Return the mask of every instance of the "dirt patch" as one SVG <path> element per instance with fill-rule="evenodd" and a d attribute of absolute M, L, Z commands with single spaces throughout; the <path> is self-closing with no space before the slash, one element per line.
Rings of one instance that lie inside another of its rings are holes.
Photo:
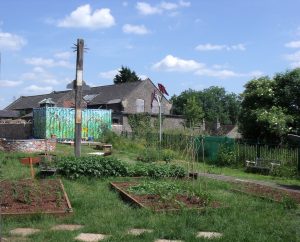
<path fill-rule="evenodd" d="M 160 195 L 154 194 L 138 195 L 131 192 L 129 190 L 130 187 L 135 186 L 139 184 L 139 182 L 112 182 L 111 184 L 113 188 L 117 190 L 124 199 L 133 203 L 140 207 L 149 208 L 155 211 L 164 211 L 169 210 L 167 211 L 178 210 L 183 208 L 192 209 L 204 209 L 205 207 L 216 208 L 220 208 L 220 202 L 213 201 L 208 205 L 206 199 L 201 198 L 201 197 L 185 195 L 186 194 L 176 194 L 172 200 L 168 199 L 169 200 L 164 200 Z"/>
<path fill-rule="evenodd" d="M 242 183 L 244 184 L 239 184 L 237 189 L 232 190 L 248 194 L 259 197 L 264 198 L 278 202 L 282 202 L 284 199 L 288 197 L 292 199 L 297 203 L 300 204 L 300 193 L 281 189 L 275 188 L 268 186 L 246 182 Z"/>
<path fill-rule="evenodd" d="M 0 202 L 2 215 L 6 215 L 31 214 L 38 213 L 61 214 L 72 212 L 71 206 L 66 193 L 65 194 L 64 188 L 60 180 L 48 179 L 50 180 L 44 180 L 24 179 L 16 181 L 11 181 L 5 180 L 0 182 L 1 200 Z"/>

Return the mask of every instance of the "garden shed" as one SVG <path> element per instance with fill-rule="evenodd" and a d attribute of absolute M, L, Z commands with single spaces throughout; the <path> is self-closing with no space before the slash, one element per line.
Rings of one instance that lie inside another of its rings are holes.
<path fill-rule="evenodd" d="M 53 107 L 45 107 L 33 109 L 33 134 L 35 138 L 51 138 L 54 134 L 57 138 L 64 139 L 74 139 L 74 135 L 75 123 L 74 119 L 75 115 L 75 109 L 71 108 Z M 111 129 L 111 110 L 93 109 L 84 109 L 82 112 L 82 138 L 85 139 L 99 139 L 105 129 Z"/>

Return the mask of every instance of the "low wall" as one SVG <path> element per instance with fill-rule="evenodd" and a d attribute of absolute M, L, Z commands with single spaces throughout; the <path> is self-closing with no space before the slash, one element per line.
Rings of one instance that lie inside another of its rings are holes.
<path fill-rule="evenodd" d="M 28 139 L 26 140 L 0 140 L 0 146 L 4 148 L 3 149 L 4 151 L 15 152 L 23 152 L 28 153 L 41 152 L 45 152 L 46 150 L 50 151 L 54 151 L 56 147 L 56 140 L 52 139 L 51 140 L 39 139 Z"/>
<path fill-rule="evenodd" d="M 184 123 L 185 119 L 181 116 L 169 115 L 165 115 L 163 116 L 162 129 L 165 130 L 182 130 L 186 127 L 184 127 Z M 132 132 L 131 128 L 128 121 L 128 114 L 123 116 L 123 120 L 122 131 L 131 132 Z M 154 126 L 154 122 L 156 121 L 157 123 L 158 119 L 157 115 L 151 115 L 151 125 Z"/>
<path fill-rule="evenodd" d="M 0 124 L 0 138 L 13 139 L 28 139 L 28 138 L 32 137 L 32 124 L 30 123 L 22 123 L 16 124 L 6 123 L 2 123 L 4 124 Z"/>

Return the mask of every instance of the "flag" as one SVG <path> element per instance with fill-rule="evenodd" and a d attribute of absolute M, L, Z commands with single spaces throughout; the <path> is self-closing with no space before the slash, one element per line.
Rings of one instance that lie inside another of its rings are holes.
<path fill-rule="evenodd" d="M 158 83 L 158 88 L 162 94 L 164 94 L 168 96 L 169 95 L 165 88 L 162 84 Z"/>
<path fill-rule="evenodd" d="M 154 91 L 151 95 L 151 110 L 153 106 L 153 104 L 154 99 L 157 100 L 156 93 L 155 89 Z"/>

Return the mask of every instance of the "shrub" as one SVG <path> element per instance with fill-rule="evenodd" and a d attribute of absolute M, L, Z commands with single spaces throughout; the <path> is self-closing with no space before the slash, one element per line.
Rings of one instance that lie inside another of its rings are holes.
<path fill-rule="evenodd" d="M 153 148 L 147 148 L 143 150 L 142 150 L 139 155 L 138 154 L 137 160 L 148 163 L 158 161 L 159 159 L 159 151 L 157 149 Z"/>
<path fill-rule="evenodd" d="M 180 178 L 185 176 L 185 171 L 183 167 L 175 165 L 159 164 L 152 165 L 148 164 L 135 164 L 131 165 L 114 158 L 108 157 L 99 157 L 88 156 L 79 158 L 71 157 L 66 157 L 57 159 L 57 164 L 58 172 L 68 178 L 73 179 L 79 178 L 84 176 L 87 177 L 92 177 L 99 178 L 121 176 L 149 176 L 154 178 L 158 178 L 173 177 Z"/>
<path fill-rule="evenodd" d="M 235 153 L 231 147 L 227 147 L 226 145 L 221 145 L 218 152 L 217 158 L 216 165 L 221 166 L 235 166 L 236 164 L 236 157 Z"/>
<path fill-rule="evenodd" d="M 272 169 L 270 173 L 272 176 L 283 177 L 287 177 L 292 178 L 297 176 L 297 168 L 298 167 L 287 164 L 282 165 L 278 166 L 277 166 Z"/>
<path fill-rule="evenodd" d="M 174 151 L 169 149 L 165 149 L 163 150 L 162 151 L 162 160 L 167 161 L 165 162 L 169 162 L 172 161 L 175 157 L 176 156 Z"/>

